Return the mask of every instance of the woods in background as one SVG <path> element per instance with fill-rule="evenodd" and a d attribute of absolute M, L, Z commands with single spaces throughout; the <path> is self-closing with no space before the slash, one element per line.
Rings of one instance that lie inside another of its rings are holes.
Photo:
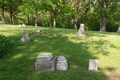
<path fill-rule="evenodd" d="M 120 14 L 120 8 L 119 10 L 120 4 L 119 0 L 0 0 L 1 19 L 2 20 L 0 20 L 2 24 L 23 24 L 23 23 L 28 25 L 43 26 L 57 28 L 64 28 L 75 29 L 79 29 L 80 23 L 84 23 L 85 25 L 85 30 L 101 31 L 104 32 L 109 31 L 120 32 L 119 26 L 120 24 L 120 18 L 119 20 Z"/>

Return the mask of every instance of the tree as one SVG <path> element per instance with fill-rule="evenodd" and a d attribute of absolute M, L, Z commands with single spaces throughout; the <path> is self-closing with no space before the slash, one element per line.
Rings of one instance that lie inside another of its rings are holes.
<path fill-rule="evenodd" d="M 29 23 L 29 16 L 31 15 L 34 16 L 35 20 L 34 19 L 35 23 L 35 26 L 39 26 L 38 25 L 37 21 L 38 23 L 38 18 L 41 11 L 42 11 L 41 8 L 41 0 L 24 0 L 24 4 L 20 7 L 22 11 L 23 8 L 25 10 L 23 11 L 26 16 L 27 14 L 28 20 Z M 35 15 L 33 15 L 33 14 L 34 14 Z"/>
<path fill-rule="evenodd" d="M 73 8 L 74 12 L 73 10 L 72 17 L 72 25 L 74 25 L 74 29 L 78 30 L 77 29 L 78 20 L 80 20 L 82 15 L 86 15 L 87 13 L 90 9 L 90 5 L 91 1 L 89 0 L 70 0 L 70 3 Z"/>
<path fill-rule="evenodd" d="M 3 24 L 5 24 L 5 20 L 4 13 L 4 6 L 5 2 L 4 4 L 5 1 L 3 0 L 1 2 L 0 0 L 2 11 L 1 9 L 2 13 L 1 15 L 2 23 Z"/>
<path fill-rule="evenodd" d="M 37 26 L 38 16 L 38 14 L 39 16 L 38 11 L 40 11 L 41 7 L 41 0 L 35 0 L 34 11 L 35 9 L 35 26 Z"/>
<path fill-rule="evenodd" d="M 50 12 L 52 15 L 50 16 L 53 16 L 53 28 L 56 28 L 56 17 L 61 13 L 61 9 L 62 10 L 64 5 L 63 4 L 63 0 L 45 0 L 47 1 L 42 0 L 42 6 L 45 10 Z"/>
<path fill-rule="evenodd" d="M 105 32 L 106 32 L 106 26 L 107 16 L 108 16 L 112 13 L 110 12 L 114 12 L 113 9 L 114 5 L 115 7 L 116 5 L 118 1 L 119 0 L 100 0 L 96 1 L 99 3 L 98 7 L 99 5 L 98 10 L 100 10 L 100 30 L 98 31 Z"/>
<path fill-rule="evenodd" d="M 107 11 L 106 13 L 107 7 L 107 0 L 100 0 L 99 4 L 100 2 L 100 31 L 106 32 L 106 21 Z"/>
<path fill-rule="evenodd" d="M 14 18 L 17 13 L 18 13 L 18 9 L 21 4 L 22 4 L 22 0 L 16 0 L 18 1 L 14 0 L 6 0 L 9 8 L 10 18 L 10 24 L 14 24 Z"/>
<path fill-rule="evenodd" d="M 119 12 L 120 14 L 120 7 L 119 9 L 120 5 L 120 2 L 118 2 L 117 5 L 117 9 L 115 13 L 117 14 L 115 14 L 119 22 L 118 30 L 116 32 L 120 33 L 120 17 L 119 19 L 120 15 Z"/>

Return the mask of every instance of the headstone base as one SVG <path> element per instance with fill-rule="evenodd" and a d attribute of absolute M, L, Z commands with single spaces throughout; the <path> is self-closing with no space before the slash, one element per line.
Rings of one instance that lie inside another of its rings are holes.
<path fill-rule="evenodd" d="M 56 65 L 55 67 L 56 63 L 55 65 L 56 59 L 58 57 L 52 57 L 50 61 L 39 61 L 35 62 L 35 69 L 39 71 L 55 71 L 55 69 Z"/>
<path fill-rule="evenodd" d="M 28 39 L 22 38 L 21 37 L 20 42 L 31 42 L 31 39 Z"/>
<path fill-rule="evenodd" d="M 78 33 L 76 37 L 85 38 L 85 34 L 80 34 Z"/>
<path fill-rule="evenodd" d="M 42 35 L 42 33 L 40 32 L 34 32 L 33 35 Z"/>

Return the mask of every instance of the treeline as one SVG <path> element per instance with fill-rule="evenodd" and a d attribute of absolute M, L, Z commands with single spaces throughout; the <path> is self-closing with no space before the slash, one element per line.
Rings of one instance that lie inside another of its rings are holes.
<path fill-rule="evenodd" d="M 101 31 L 106 32 L 104 31 L 109 31 L 120 32 L 120 8 L 119 10 L 120 5 L 119 0 L 0 0 L 1 18 L 1 23 L 4 24 L 23 24 L 23 23 L 28 25 L 43 26 L 56 28 L 65 28 L 74 29 L 78 29 L 80 25 L 80 23 L 84 23 L 85 25 L 85 30 Z"/>

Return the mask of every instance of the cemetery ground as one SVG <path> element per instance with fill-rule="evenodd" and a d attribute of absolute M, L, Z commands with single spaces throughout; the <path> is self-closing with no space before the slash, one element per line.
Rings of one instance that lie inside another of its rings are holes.
<path fill-rule="evenodd" d="M 14 49 L 12 50 L 3 57 L 0 61 L 0 80 L 116 80 L 114 79 L 119 80 L 120 78 L 120 33 L 108 32 L 89 31 L 85 31 L 86 37 L 87 38 L 77 38 L 76 35 L 78 32 L 78 30 L 70 29 L 51 28 L 45 27 L 40 27 L 30 26 L 24 27 L 16 25 L 4 25 L 0 24 L 0 34 L 3 34 L 8 37 L 12 40 L 14 41 L 15 45 Z M 55 56 L 61 56 L 61 55 L 65 56 L 68 62 L 68 70 L 66 71 L 40 71 L 36 71 L 35 68 L 34 64 L 36 61 L 36 57 L 41 53 L 47 53 L 45 52 L 50 52 Z M 98 60 L 98 72 L 88 71 L 89 62 L 89 59 L 94 59 Z M 22 43 L 21 44 L 20 39 L 23 35 L 23 31 L 24 29 L 28 29 L 29 33 L 29 37 L 32 41 L 29 43 Z M 38 35 L 33 35 L 35 29 L 39 29 L 46 32 L 48 34 Z"/>

